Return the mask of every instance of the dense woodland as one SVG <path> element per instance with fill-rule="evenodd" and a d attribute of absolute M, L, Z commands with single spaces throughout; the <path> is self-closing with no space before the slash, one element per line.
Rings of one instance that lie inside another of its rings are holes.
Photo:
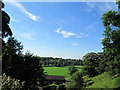
<path fill-rule="evenodd" d="M 39 58 L 41 63 L 42 63 L 43 66 L 52 66 L 59 67 L 68 66 L 79 65 L 83 65 L 82 62 L 82 60 L 78 59 L 65 59 L 59 58 L 45 57 L 37 57 Z"/>
<path fill-rule="evenodd" d="M 69 68 L 69 73 L 71 77 L 71 81 L 63 85 L 59 85 L 58 88 L 62 88 L 62 90 L 67 88 L 69 90 L 75 88 L 79 89 L 84 88 L 86 87 L 85 83 L 86 83 L 84 79 L 81 77 L 88 75 L 89 77 L 93 77 L 97 75 L 99 75 L 105 72 L 109 72 L 112 75 L 116 75 L 120 73 L 120 12 L 115 11 L 111 10 L 107 12 L 102 15 L 103 24 L 106 30 L 103 32 L 104 38 L 102 41 L 103 47 L 103 52 L 96 53 L 92 52 L 88 52 L 83 58 L 83 60 L 64 59 L 60 58 L 44 57 L 35 56 L 29 52 L 27 52 L 24 54 L 22 53 L 23 47 L 21 43 L 16 39 L 13 37 L 11 36 L 13 35 L 12 30 L 11 30 L 9 25 L 10 21 L 10 17 L 9 16 L 6 12 L 1 9 L 2 15 L 2 34 L 0 38 L 2 41 L 2 64 L 3 68 L 2 87 L 1 89 L 5 90 L 9 89 L 13 90 L 14 88 L 18 88 L 18 90 L 21 88 L 28 89 L 38 89 L 38 87 L 42 87 L 45 86 L 44 82 L 45 78 L 45 74 L 44 71 L 43 66 L 55 66 L 59 67 L 66 66 L 73 66 Z M 85 67 L 84 68 L 83 72 L 77 72 L 79 71 L 72 65 L 82 65 Z M 115 3 L 118 5 L 118 9 L 120 9 L 120 2 Z M 4 8 L 5 4 L 1 2 L 2 8 Z M 7 38 L 9 39 L 5 42 L 4 39 Z"/>

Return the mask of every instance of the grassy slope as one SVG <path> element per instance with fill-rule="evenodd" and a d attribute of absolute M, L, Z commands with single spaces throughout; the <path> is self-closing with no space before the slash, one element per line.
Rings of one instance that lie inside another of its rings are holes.
<path fill-rule="evenodd" d="M 120 87 L 120 74 L 118 75 L 112 76 L 107 73 L 109 72 L 106 72 L 104 73 L 94 77 L 88 78 L 90 77 L 85 76 L 84 78 L 87 82 L 87 84 L 94 83 L 92 84 L 87 86 L 87 88 L 115 88 Z M 69 66 L 65 66 L 67 67 L 44 67 L 45 73 L 46 71 L 48 75 L 60 75 L 65 76 L 65 77 L 67 80 L 71 78 L 70 77 L 68 73 L 68 70 Z M 76 66 L 81 73 L 82 70 L 82 68 L 81 70 L 82 66 Z"/>
<path fill-rule="evenodd" d="M 99 75 L 91 78 L 87 78 L 86 80 L 88 81 L 87 84 L 94 83 L 92 85 L 88 85 L 87 88 L 115 88 L 120 87 L 120 74 L 118 75 L 112 76 L 107 73 L 109 72 L 105 72 L 105 73 Z"/>
<path fill-rule="evenodd" d="M 48 75 L 57 75 L 66 76 L 64 77 L 68 80 L 70 77 L 68 73 L 68 68 L 71 66 L 68 66 L 64 67 L 43 67 L 45 71 Z M 81 67 L 82 69 L 82 66 L 74 66 L 77 67 L 80 72 L 82 71 Z"/>

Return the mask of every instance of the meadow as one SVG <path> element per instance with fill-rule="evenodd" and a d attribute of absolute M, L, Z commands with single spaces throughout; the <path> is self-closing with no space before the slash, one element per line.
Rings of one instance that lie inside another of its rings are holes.
<path fill-rule="evenodd" d="M 67 81 L 70 77 L 68 73 L 68 68 L 71 66 L 66 66 L 64 67 L 43 67 L 47 75 L 56 75 L 65 76 L 65 78 Z M 83 66 L 74 66 L 77 67 L 78 71 L 81 72 L 82 72 L 82 70 Z"/>

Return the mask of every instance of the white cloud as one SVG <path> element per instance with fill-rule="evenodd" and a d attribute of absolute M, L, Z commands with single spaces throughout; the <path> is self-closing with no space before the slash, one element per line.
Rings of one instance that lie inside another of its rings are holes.
<path fill-rule="evenodd" d="M 77 43 L 72 43 L 73 46 L 79 46 L 79 44 Z"/>
<path fill-rule="evenodd" d="M 21 4 L 20 3 L 15 1 L 16 0 L 11 0 L 14 2 L 8 2 L 10 3 L 18 8 L 19 8 L 19 10 L 23 12 L 23 13 L 27 15 L 27 18 L 28 16 L 31 20 L 38 21 L 39 17 L 38 17 L 27 11 L 25 7 Z M 8 0 L 8 1 L 9 1 L 10 0 Z"/>
<path fill-rule="evenodd" d="M 75 36 L 77 38 L 87 37 L 88 35 L 84 33 L 78 33 L 80 34 L 73 33 L 60 29 L 62 28 L 57 28 L 59 29 L 55 30 L 56 33 L 60 34 L 65 38 L 67 38 L 71 36 Z"/>
<path fill-rule="evenodd" d="M 37 34 L 33 33 L 21 33 L 20 36 L 26 39 L 31 40 L 37 40 L 33 37 Z"/>
<path fill-rule="evenodd" d="M 59 28 L 54 32 L 56 32 L 63 35 L 64 38 L 67 38 L 71 36 L 76 36 L 76 34 L 75 33 L 71 33 L 67 31 L 63 30 L 60 28 Z"/>

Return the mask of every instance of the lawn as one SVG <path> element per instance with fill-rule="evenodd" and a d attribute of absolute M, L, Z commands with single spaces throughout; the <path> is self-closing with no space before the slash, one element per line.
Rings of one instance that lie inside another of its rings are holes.
<path fill-rule="evenodd" d="M 57 75 L 66 76 L 64 77 L 68 80 L 70 77 L 68 73 L 68 68 L 71 66 L 66 66 L 64 67 L 43 67 L 47 75 Z M 83 71 L 82 70 L 82 67 L 84 66 L 74 66 L 78 68 L 79 72 Z"/>

